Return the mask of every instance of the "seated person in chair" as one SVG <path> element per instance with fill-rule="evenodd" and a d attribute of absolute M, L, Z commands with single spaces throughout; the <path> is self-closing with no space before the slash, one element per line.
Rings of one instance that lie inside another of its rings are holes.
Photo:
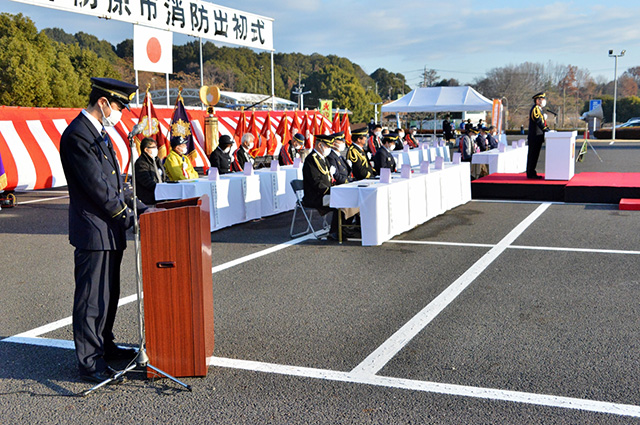
<path fill-rule="evenodd" d="M 234 159 L 232 163 L 232 171 L 236 172 L 243 171 L 246 163 L 249 162 L 254 165 L 254 157 L 250 153 L 251 149 L 253 149 L 255 137 L 250 133 L 245 133 L 241 139 L 241 146 L 235 150 L 234 155 Z"/>
<path fill-rule="evenodd" d="M 382 168 L 390 168 L 392 173 L 396 171 L 396 163 L 394 158 L 391 153 L 394 149 L 398 138 L 397 134 L 393 133 L 389 133 L 383 137 L 382 142 L 382 146 L 376 153 L 373 159 L 373 166 L 377 175 L 379 175 Z"/>
<path fill-rule="evenodd" d="M 333 180 L 333 185 L 337 185 L 344 184 L 351 181 L 351 169 L 344 158 L 341 155 L 341 151 L 344 150 L 346 145 L 344 137 L 344 132 L 340 132 L 330 135 L 334 138 L 331 152 L 326 158 L 329 165 Z"/>
<path fill-rule="evenodd" d="M 233 143 L 233 139 L 227 135 L 222 135 L 219 140 L 218 147 L 211 153 L 210 158 L 211 167 L 217 168 L 220 175 L 232 172 L 231 171 L 231 165 L 232 157 L 230 154 L 231 147 Z"/>
<path fill-rule="evenodd" d="M 153 138 L 146 137 L 140 142 L 141 155 L 136 161 L 134 166 L 135 172 L 136 196 L 145 204 L 149 206 L 156 204 L 155 193 L 156 184 L 166 181 L 166 176 L 161 161 L 158 157 L 158 152 L 157 143 Z"/>
<path fill-rule="evenodd" d="M 187 151 L 187 140 L 178 136 L 171 139 L 172 150 L 165 159 L 164 167 L 169 181 L 174 181 L 192 179 L 196 179 L 199 177 L 192 164 L 190 159 L 186 157 Z"/>
<path fill-rule="evenodd" d="M 306 139 L 301 133 L 296 133 L 289 142 L 282 146 L 278 159 L 281 166 L 292 165 L 294 162 L 295 158 L 302 158 L 302 153 L 304 149 L 304 143 Z"/>
<path fill-rule="evenodd" d="M 352 143 L 347 152 L 347 164 L 351 167 L 353 178 L 353 180 L 360 180 L 374 178 L 375 172 L 371 165 L 366 152 L 365 151 L 365 147 L 367 143 L 367 129 L 364 128 L 359 130 L 352 130 Z"/>
<path fill-rule="evenodd" d="M 329 196 L 332 184 L 332 179 L 330 171 L 330 167 L 325 158 L 330 154 L 333 143 L 333 137 L 325 135 L 315 135 L 315 148 L 306 158 L 303 167 L 304 196 L 303 201 L 304 206 L 310 208 L 315 208 L 321 215 L 325 215 L 332 211 L 333 215 L 331 221 L 330 236 L 333 239 L 337 239 L 338 221 L 337 210 L 329 207 Z"/>

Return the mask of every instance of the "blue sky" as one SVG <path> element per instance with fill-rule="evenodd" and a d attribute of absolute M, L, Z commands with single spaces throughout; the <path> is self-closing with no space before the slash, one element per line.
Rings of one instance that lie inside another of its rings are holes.
<path fill-rule="evenodd" d="M 625 57 L 619 59 L 619 74 L 631 66 L 640 66 L 640 2 L 628 0 L 596 1 L 589 0 L 564 2 L 540 0 L 535 2 L 496 0 L 452 0 L 448 1 L 412 0 L 394 2 L 377 0 L 254 0 L 230 1 L 218 0 L 213 3 L 274 18 L 274 44 L 277 52 L 292 52 L 330 54 L 347 57 L 370 73 L 380 68 L 404 74 L 410 86 L 417 87 L 423 67 L 436 69 L 441 78 L 455 78 L 464 83 L 471 82 L 493 68 L 527 61 L 578 66 L 589 70 L 592 76 L 613 80 L 614 60 L 607 55 L 609 49 L 626 51 Z M 133 35 L 132 25 L 17 3 L 7 0 L 0 0 L 0 11 L 28 15 L 38 28 L 59 27 L 70 33 L 84 31 L 115 44 Z M 175 34 L 174 44 L 183 44 L 192 38 Z"/>

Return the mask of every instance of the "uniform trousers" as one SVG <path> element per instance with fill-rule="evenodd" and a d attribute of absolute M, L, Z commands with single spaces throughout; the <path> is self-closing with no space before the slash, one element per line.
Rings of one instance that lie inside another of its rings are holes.
<path fill-rule="evenodd" d="M 74 257 L 75 267 L 74 272 L 76 285 L 74 295 L 73 318 L 73 329 L 75 348 L 79 366 L 81 373 L 91 373 L 104 370 L 107 366 L 103 356 L 105 352 L 115 348 L 113 329 L 120 293 L 120 269 L 124 250 L 92 251 L 75 248 Z"/>
<path fill-rule="evenodd" d="M 527 177 L 532 177 L 536 175 L 536 168 L 540 153 L 542 145 L 544 142 L 544 135 L 540 136 L 536 136 L 532 138 L 528 139 L 528 149 L 527 164 L 526 171 Z"/>

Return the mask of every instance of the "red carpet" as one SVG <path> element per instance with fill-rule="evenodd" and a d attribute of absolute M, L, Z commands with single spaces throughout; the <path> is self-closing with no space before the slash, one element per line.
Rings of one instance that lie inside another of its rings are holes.
<path fill-rule="evenodd" d="M 501 174 L 497 173 L 472 181 L 472 198 L 477 199 L 500 199 L 592 203 L 603 203 L 618 204 L 622 198 L 640 199 L 640 173 L 607 173 L 586 172 L 575 175 L 570 181 L 535 180 L 526 178 L 526 174 Z"/>

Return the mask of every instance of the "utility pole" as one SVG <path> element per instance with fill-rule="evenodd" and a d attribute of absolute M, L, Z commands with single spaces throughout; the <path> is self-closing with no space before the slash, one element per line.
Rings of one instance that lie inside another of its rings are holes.
<path fill-rule="evenodd" d="M 301 71 L 299 71 L 299 81 L 298 85 L 295 90 L 292 91 L 292 94 L 298 95 L 298 99 L 299 109 L 302 110 L 304 109 L 304 95 L 307 94 L 311 93 L 311 91 L 303 91 L 304 84 L 301 83 Z"/>

